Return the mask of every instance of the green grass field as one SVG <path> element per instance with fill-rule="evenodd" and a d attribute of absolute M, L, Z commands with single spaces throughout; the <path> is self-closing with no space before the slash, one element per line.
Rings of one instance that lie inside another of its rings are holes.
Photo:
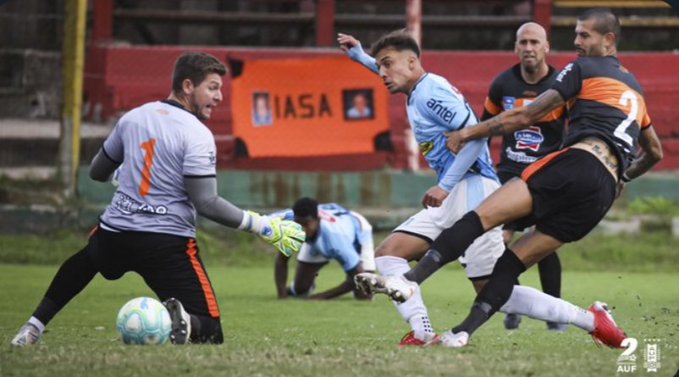
<path fill-rule="evenodd" d="M 275 299 L 271 264 L 247 267 L 225 267 L 217 262 L 207 265 L 220 302 L 226 343 L 218 346 L 124 346 L 115 331 L 115 317 L 120 306 L 130 298 L 151 294 L 138 276 L 129 274 L 119 281 L 108 282 L 99 277 L 53 320 L 39 346 L 16 350 L 8 345 L 12 336 L 27 318 L 43 294 L 57 267 L 8 264 L 0 265 L 0 342 L 0 376 L 383 376 L 616 376 L 618 350 L 596 348 L 587 333 L 573 327 L 564 333 L 547 332 L 543 323 L 524 318 L 519 331 L 507 332 L 502 326 L 501 316 L 497 316 L 475 334 L 470 346 L 461 350 L 445 349 L 440 347 L 399 349 L 396 344 L 407 329 L 390 302 L 381 295 L 372 302 L 357 302 L 348 297 L 328 302 L 317 302 Z M 593 300 L 602 299 L 614 306 L 616 321 L 638 340 L 636 376 L 674 376 L 679 365 L 679 276 L 675 274 L 641 272 L 576 272 L 566 270 L 563 291 L 566 298 L 580 306 L 588 306 Z M 473 297 L 471 286 L 457 266 L 439 272 L 422 287 L 435 328 L 441 331 L 463 318 Z M 661 368 L 658 373 L 648 373 L 643 369 L 644 339 L 656 338 L 661 350 Z M 342 271 L 332 264 L 319 276 L 319 289 L 328 287 L 342 279 Z M 531 270 L 522 279 L 524 284 L 538 286 L 536 273 Z"/>

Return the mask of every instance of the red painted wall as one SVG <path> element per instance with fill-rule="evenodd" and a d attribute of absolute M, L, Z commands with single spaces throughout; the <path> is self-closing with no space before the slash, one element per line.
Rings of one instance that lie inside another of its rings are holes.
<path fill-rule="evenodd" d="M 85 87 L 86 99 L 93 107 L 98 107 L 103 118 L 110 118 L 148 101 L 166 98 L 170 89 L 170 78 L 174 61 L 180 53 L 196 48 L 176 47 L 110 47 L 91 47 L 86 64 Z M 256 159 L 234 158 L 235 141 L 231 134 L 230 80 L 227 76 L 224 81 L 224 103 L 214 113 L 208 124 L 215 134 L 218 145 L 220 168 L 304 170 L 368 170 L 386 167 L 407 168 L 407 138 L 408 126 L 405 111 L 405 95 L 395 95 L 390 97 L 390 124 L 394 151 L 362 155 L 303 158 L 268 158 Z M 663 140 L 665 158 L 655 170 L 679 169 L 679 125 L 675 120 L 673 107 L 679 105 L 679 54 L 667 53 L 622 53 L 619 60 L 635 74 L 645 89 L 646 102 L 656 130 Z M 423 64 L 427 70 L 443 76 L 464 93 L 473 108 L 480 114 L 488 86 L 494 77 L 518 61 L 512 52 L 444 52 L 426 51 L 423 55 Z M 335 56 L 342 53 L 334 49 L 256 49 L 234 48 L 199 48 L 225 61 L 234 60 L 275 59 Z M 549 63 L 559 69 L 576 57 L 573 53 L 551 53 Z M 498 143 L 494 143 L 494 153 L 496 156 Z"/>

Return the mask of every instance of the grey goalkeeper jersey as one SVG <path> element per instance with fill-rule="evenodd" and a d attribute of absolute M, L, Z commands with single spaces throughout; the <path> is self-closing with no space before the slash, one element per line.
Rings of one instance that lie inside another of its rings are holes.
<path fill-rule="evenodd" d="M 184 181 L 184 177 L 214 177 L 216 173 L 216 147 L 212 133 L 196 116 L 172 101 L 158 101 L 143 105 L 128 112 L 119 121 L 101 148 L 108 158 L 117 163 L 122 163 L 117 172 L 118 187 L 110 204 L 100 218 L 103 227 L 119 231 L 139 231 L 170 234 L 195 238 L 196 211 L 188 196 Z"/>

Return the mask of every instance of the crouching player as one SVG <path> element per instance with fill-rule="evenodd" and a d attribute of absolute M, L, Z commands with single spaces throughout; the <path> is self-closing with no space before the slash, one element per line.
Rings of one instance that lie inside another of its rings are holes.
<path fill-rule="evenodd" d="M 367 295 L 361 290 L 355 288 L 354 277 L 357 273 L 375 270 L 373 238 L 371 224 L 361 215 L 334 203 L 319 204 L 316 200 L 304 197 L 296 201 L 291 209 L 272 215 L 281 217 L 286 220 L 293 220 L 302 226 L 306 234 L 306 240 L 297 256 L 297 263 L 295 276 L 291 285 L 287 287 L 288 266 L 289 256 L 278 254 L 275 265 L 275 280 L 278 298 L 294 297 L 325 300 L 338 297 L 352 291 L 356 299 L 370 299 L 372 295 Z M 336 260 L 342 267 L 346 274 L 346 279 L 338 285 L 326 291 L 313 294 L 316 277 L 321 269 L 331 260 Z"/>

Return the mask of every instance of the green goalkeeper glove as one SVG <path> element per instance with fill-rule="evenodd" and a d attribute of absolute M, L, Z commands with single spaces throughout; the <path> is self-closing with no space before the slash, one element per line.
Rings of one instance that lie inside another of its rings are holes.
<path fill-rule="evenodd" d="M 250 231 L 258 235 L 266 242 L 272 245 L 285 256 L 289 257 L 294 253 L 299 251 L 306 238 L 304 230 L 298 223 L 291 221 L 259 214 L 251 211 L 244 211 L 244 216 L 242 224 L 239 228 Z"/>

